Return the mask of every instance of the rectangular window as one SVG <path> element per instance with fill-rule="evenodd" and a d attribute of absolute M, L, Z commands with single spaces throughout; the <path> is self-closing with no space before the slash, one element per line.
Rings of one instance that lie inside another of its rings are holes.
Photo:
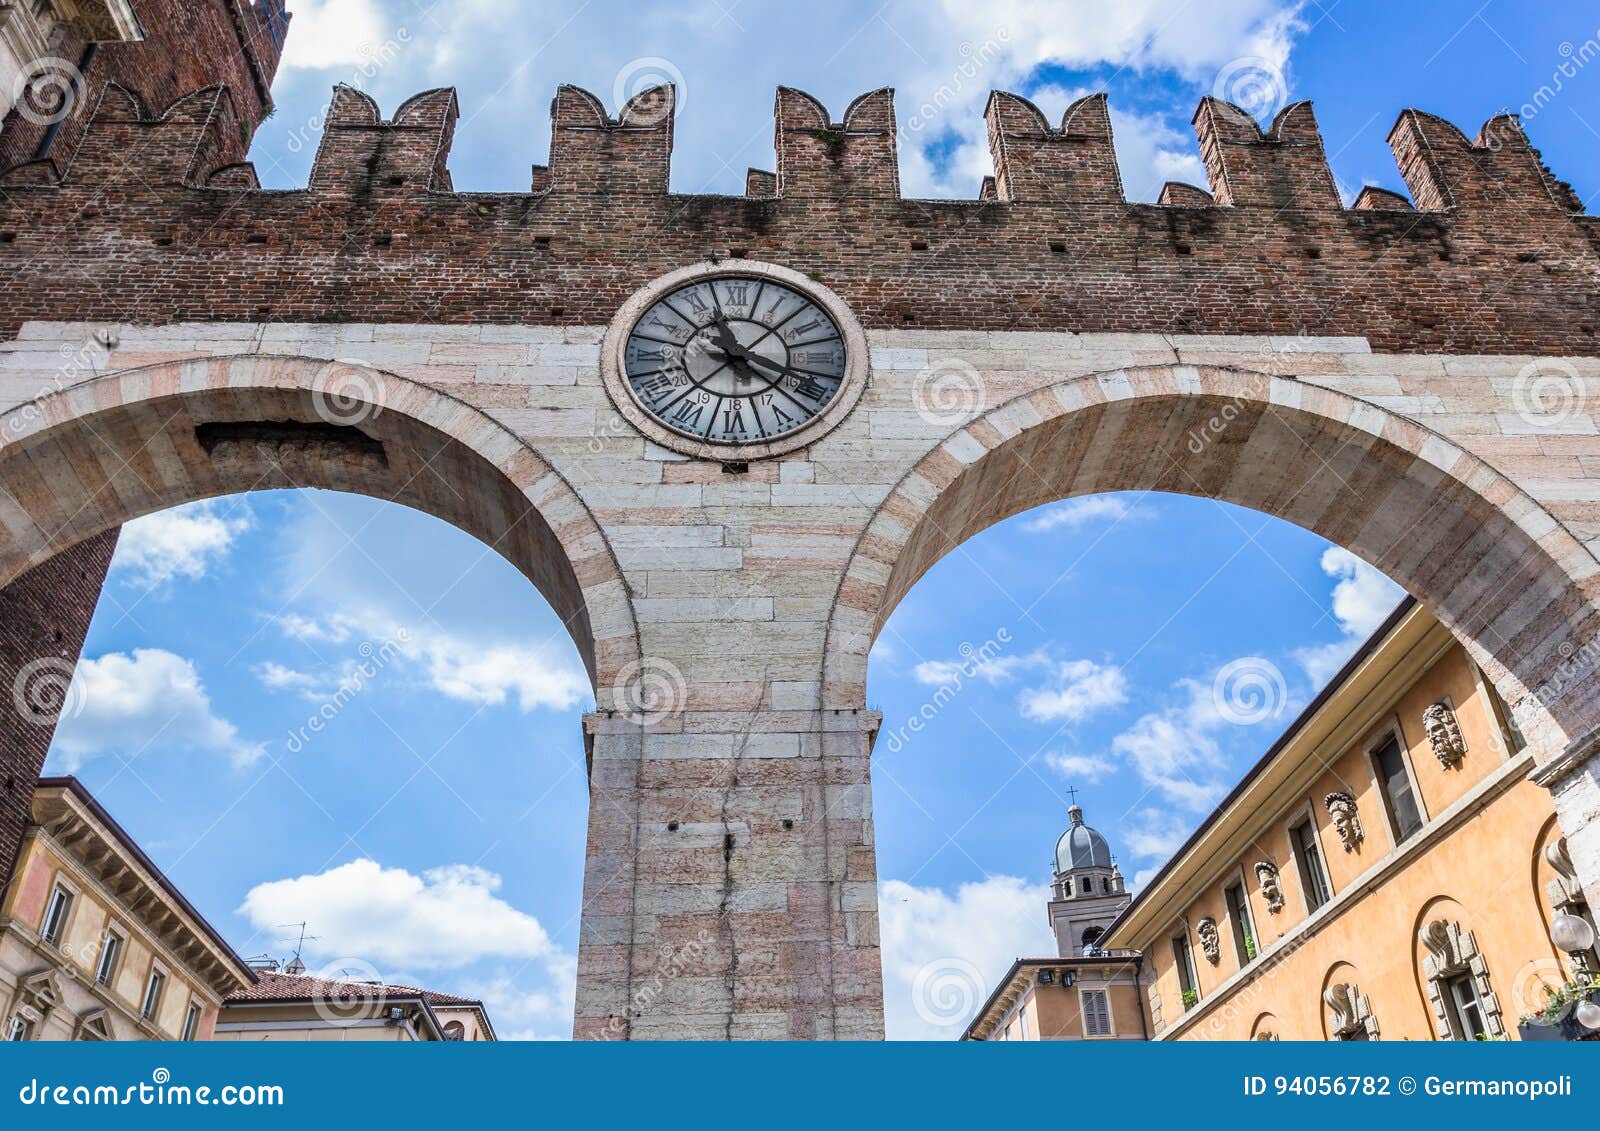
<path fill-rule="evenodd" d="M 1232 883 L 1224 891 L 1226 908 L 1232 928 L 1238 962 L 1241 967 L 1254 959 L 1258 951 L 1242 883 Z"/>
<path fill-rule="evenodd" d="M 1450 979 L 1444 987 L 1451 1011 L 1457 1038 L 1461 1040 L 1476 1040 L 1487 1032 L 1484 1009 L 1472 975 L 1468 973 Z"/>
<path fill-rule="evenodd" d="M 33 1023 L 20 1015 L 16 1015 L 12 1020 L 7 1030 L 7 1041 L 27 1041 L 32 1039 Z"/>
<path fill-rule="evenodd" d="M 1112 1035 L 1112 1031 L 1107 991 L 1102 989 L 1085 989 L 1081 990 L 1085 1037 L 1108 1037 Z"/>
<path fill-rule="evenodd" d="M 108 931 L 104 938 L 96 972 L 96 980 L 98 984 L 109 987 L 116 971 L 123 947 L 123 939 L 115 933 Z"/>
<path fill-rule="evenodd" d="M 165 974 L 158 970 L 152 970 L 147 985 L 141 1008 L 141 1016 L 148 1021 L 153 1021 L 159 1007 L 166 978 Z"/>
<path fill-rule="evenodd" d="M 1403 843 L 1423 827 L 1423 821 L 1409 774 L 1406 767 L 1398 739 L 1391 735 L 1374 753 L 1395 834 L 1396 843 Z"/>
<path fill-rule="evenodd" d="M 180 1040 L 186 1041 L 195 1041 L 202 1012 L 199 1002 L 191 1002 L 188 1008 L 183 1025 Z"/>
<path fill-rule="evenodd" d="M 1303 889 L 1309 913 L 1324 905 L 1331 898 L 1313 825 L 1309 819 L 1293 828 L 1291 834 Z"/>
<path fill-rule="evenodd" d="M 45 942 L 59 946 L 66 927 L 73 900 L 73 896 L 64 888 L 57 886 L 52 893 L 43 922 L 41 936 Z"/>
<path fill-rule="evenodd" d="M 1186 934 L 1180 933 L 1170 938 L 1184 1009 L 1191 1008 L 1198 1003 L 1198 990 L 1191 952 Z"/>

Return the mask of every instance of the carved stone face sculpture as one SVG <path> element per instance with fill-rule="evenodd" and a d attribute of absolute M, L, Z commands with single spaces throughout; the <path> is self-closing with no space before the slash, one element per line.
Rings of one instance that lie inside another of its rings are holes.
<path fill-rule="evenodd" d="M 1255 871 L 1269 911 L 1275 914 L 1280 912 L 1285 904 L 1277 866 L 1270 862 L 1262 861 L 1255 864 Z"/>
<path fill-rule="evenodd" d="M 1346 852 L 1356 851 L 1364 836 L 1355 800 L 1350 793 L 1341 791 L 1328 794 L 1325 803 Z"/>
<path fill-rule="evenodd" d="M 1423 713 L 1423 725 L 1434 753 L 1445 768 L 1452 768 L 1463 759 L 1466 753 L 1465 743 L 1454 713 L 1448 703 L 1441 701 L 1428 706 Z"/>
<path fill-rule="evenodd" d="M 1208 916 L 1200 920 L 1196 927 L 1196 931 L 1200 941 L 1202 950 L 1207 960 L 1214 965 L 1220 961 L 1220 936 L 1218 926 L 1214 918 Z"/>

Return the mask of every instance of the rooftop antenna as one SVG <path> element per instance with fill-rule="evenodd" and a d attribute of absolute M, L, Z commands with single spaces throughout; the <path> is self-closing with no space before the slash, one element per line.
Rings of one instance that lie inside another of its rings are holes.
<path fill-rule="evenodd" d="M 306 921 L 302 922 L 279 925 L 279 929 L 297 927 L 299 932 L 295 946 L 293 958 L 284 966 L 284 972 L 293 975 L 303 975 L 307 970 L 301 956 L 304 943 L 309 940 L 315 941 L 320 937 L 307 935 L 306 931 L 308 925 Z"/>

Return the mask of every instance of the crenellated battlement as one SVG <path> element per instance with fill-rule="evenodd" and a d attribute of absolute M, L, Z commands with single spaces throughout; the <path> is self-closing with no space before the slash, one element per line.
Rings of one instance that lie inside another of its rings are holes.
<path fill-rule="evenodd" d="M 33 296 L 60 292 L 25 280 L 64 256 L 77 256 L 71 276 L 91 279 L 79 307 L 138 312 L 170 299 L 183 317 L 601 322 L 641 282 L 690 261 L 732 255 L 771 260 L 814 275 L 856 302 L 869 325 L 1376 335 L 1397 348 L 1442 345 L 1569 352 L 1600 325 L 1600 226 L 1546 167 L 1514 117 L 1496 116 L 1471 141 L 1453 125 L 1417 110 L 1404 111 L 1388 137 L 1411 198 L 1370 186 L 1346 207 L 1330 169 L 1311 104 L 1293 103 L 1264 126 L 1234 104 L 1204 98 L 1192 119 L 1210 188 L 1169 183 L 1154 204 L 1127 202 L 1115 155 L 1111 111 L 1103 93 L 1077 100 L 1055 125 L 1019 94 L 993 92 L 984 111 L 995 171 L 971 201 L 903 199 L 893 91 L 864 93 L 836 119 L 810 94 L 780 87 L 773 106 L 774 170 L 750 169 L 743 196 L 676 195 L 669 190 L 676 94 L 670 86 L 646 89 L 612 114 L 593 93 L 562 85 L 551 102 L 551 150 L 522 193 L 455 192 L 448 163 L 460 109 L 453 89 L 424 91 L 385 116 L 371 97 L 347 85 L 335 88 L 307 187 L 266 192 L 236 149 L 245 120 L 226 86 L 205 87 L 158 111 L 123 86 L 109 84 L 73 147 L 0 171 L 0 269 L 25 281 L 1 327 L 61 311 L 28 308 Z M 200 286 L 220 270 L 226 288 Z"/>
<path fill-rule="evenodd" d="M 1522 207 L 1572 215 L 1583 210 L 1575 192 L 1547 170 L 1514 115 L 1498 115 L 1484 125 L 1473 142 L 1449 122 L 1417 110 L 1403 111 L 1388 138 L 1415 204 L 1388 190 L 1369 188 L 1350 206 L 1354 210 L 1474 211 Z M 1192 118 L 1210 188 L 1170 183 L 1157 204 L 1177 208 L 1228 207 L 1344 211 L 1310 102 L 1289 104 L 1265 128 L 1240 107 L 1207 96 Z M 1053 127 L 1034 104 L 1020 95 L 995 91 L 984 109 L 995 172 L 979 190 L 979 200 L 1008 204 L 1059 206 L 1125 203 L 1106 94 L 1081 97 Z M 898 136 L 892 89 L 861 94 L 835 122 L 821 103 L 801 90 L 779 87 L 773 113 L 776 172 L 750 169 L 745 195 L 762 198 L 899 199 Z M 646 89 L 611 116 L 597 95 L 563 84 L 551 102 L 552 138 L 548 163 L 533 166 L 529 193 L 589 195 L 668 194 L 676 97 L 670 85 Z M 453 190 L 447 162 L 460 109 L 453 88 L 416 94 L 386 121 L 370 96 L 341 84 L 334 89 L 310 183 L 310 191 Z M 176 152 L 193 149 L 196 129 L 237 130 L 241 118 L 226 87 L 206 87 L 153 114 L 134 91 L 109 83 L 74 154 L 52 156 L 46 168 L 0 170 L 0 181 L 35 185 L 92 178 L 105 154 L 117 150 L 169 175 Z M 186 162 L 179 183 L 239 189 L 251 180 L 237 169 L 196 172 Z"/>

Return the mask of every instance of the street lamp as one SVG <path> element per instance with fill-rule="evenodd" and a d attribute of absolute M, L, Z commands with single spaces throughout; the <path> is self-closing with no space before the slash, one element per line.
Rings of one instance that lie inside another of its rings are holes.
<path fill-rule="evenodd" d="M 1596 940 L 1594 928 L 1584 918 L 1564 912 L 1553 919 L 1550 926 L 1549 935 L 1554 945 L 1570 955 L 1577 955 L 1593 948 Z M 1586 996 L 1577 1003 L 1573 1016 L 1578 1023 L 1591 1030 L 1600 1030 L 1600 1007 Z"/>

